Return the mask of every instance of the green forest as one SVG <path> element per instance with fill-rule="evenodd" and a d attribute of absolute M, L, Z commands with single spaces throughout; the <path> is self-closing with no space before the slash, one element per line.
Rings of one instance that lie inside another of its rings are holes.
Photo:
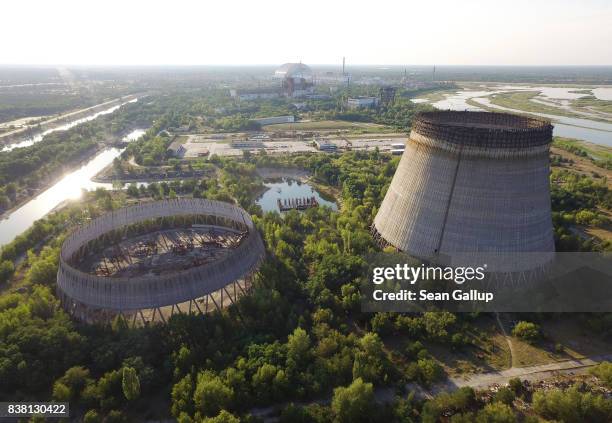
<path fill-rule="evenodd" d="M 612 420 L 612 403 L 602 395 L 576 386 L 542 393 L 527 391 L 518 380 L 489 399 L 467 387 L 426 400 L 416 397 L 410 386 L 430 386 L 445 379 L 446 368 L 430 352 L 438 345 L 454 351 L 468 351 L 475 348 L 471 332 L 478 331 L 478 322 L 489 317 L 476 314 L 431 313 L 415 314 L 361 313 L 358 287 L 365 274 L 365 255 L 378 250 L 368 231 L 399 160 L 375 151 L 327 155 L 301 155 L 282 157 L 254 155 L 239 159 L 216 159 L 217 178 L 149 185 L 145 190 L 131 186 L 125 192 L 93 191 L 79 202 L 38 222 L 28 231 L 2 250 L 0 312 L 0 397 L 12 400 L 50 399 L 70 402 L 72 410 L 88 422 L 122 422 L 172 416 L 181 422 L 256 422 L 268 414 L 277 415 L 281 422 L 408 422 L 412 421 L 501 422 L 553 420 L 571 422 Z M 165 324 L 131 329 L 121 318 L 108 327 L 85 325 L 72 321 L 61 308 L 54 293 L 59 247 L 69 227 L 138 199 L 167 198 L 178 195 L 236 201 L 251 212 L 264 239 L 268 255 L 255 280 L 252 293 L 226 309 L 203 316 L 175 315 Z M 342 206 L 338 213 L 324 207 L 283 214 L 263 213 L 254 202 L 264 182 L 255 173 L 258 166 L 309 169 L 315 182 L 338 193 Z M 610 198 L 607 188 L 575 180 L 552 192 L 558 247 L 597 250 L 610 246 L 583 243 L 563 230 L 567 213 L 576 219 L 580 210 L 592 210 Z M 537 338 L 537 325 L 553 316 L 526 315 L 516 335 Z M 600 327 L 599 336 L 610 336 L 612 323 L 606 314 L 584 317 L 585 326 Z M 598 370 L 602 383 L 610 385 L 611 369 L 602 365 Z M 531 404 L 528 411 L 515 405 L 520 403 Z"/>
<path fill-rule="evenodd" d="M 94 190 L 44 218 L 0 250 L 0 398 L 17 401 L 36 400 L 69 401 L 72 414 L 85 422 L 124 422 L 171 418 L 184 422 L 258 422 L 272 417 L 284 422 L 465 422 L 612 421 L 612 403 L 606 393 L 612 386 L 612 369 L 607 362 L 595 367 L 590 381 L 541 391 L 515 379 L 491 395 L 465 386 L 426 398 L 419 393 L 444 383 L 453 372 L 505 368 L 510 366 L 489 329 L 496 316 L 482 313 L 362 313 L 359 286 L 366 276 L 369 254 L 380 251 L 369 230 L 400 159 L 377 150 L 326 154 L 269 155 L 264 152 L 246 154 L 238 158 L 213 157 L 186 162 L 171 157 L 166 150 L 174 138 L 170 128 L 186 127 L 193 132 L 226 132 L 253 129 L 251 118 L 297 112 L 287 98 L 235 104 L 223 89 L 199 88 L 146 97 L 93 121 L 45 137 L 40 143 L 0 154 L 0 209 L 6 208 L 97 150 L 112 145 L 133 128 L 149 128 L 143 137 L 130 143 L 112 167 L 120 176 L 135 163 L 143 173 L 156 168 L 205 170 L 205 177 L 127 185 L 124 190 Z M 54 291 L 61 244 L 70 230 L 106 212 L 134 203 L 178 197 L 206 198 L 235 203 L 251 213 L 268 252 L 253 283 L 252 291 L 229 307 L 203 316 L 175 314 L 167 323 L 133 328 L 120 318 L 108 326 L 79 324 L 64 312 Z M 593 178 L 561 167 L 563 160 L 553 156 L 550 182 L 556 249 L 560 251 L 612 251 L 611 241 L 582 236 L 576 228 L 608 229 L 612 195 L 604 178 Z M 266 189 L 258 168 L 296 169 L 310 174 L 309 183 L 336 198 L 340 211 L 322 207 L 284 213 L 264 213 L 255 200 Z M 402 95 L 388 107 L 347 112 L 342 105 L 346 93 L 340 92 L 328 100 L 311 102 L 301 117 L 314 120 L 330 119 L 376 123 L 407 132 L 416 113 L 429 106 L 415 105 Z M 516 316 L 511 335 L 535 352 L 546 350 L 554 341 L 554 354 L 561 355 L 565 347 L 561 341 L 546 339 L 544 327 L 563 316 L 535 313 Z M 612 320 L 608 314 L 573 315 L 580 332 L 608 344 L 612 335 Z M 582 157 L 589 156 L 573 144 L 557 140 L 556 144 Z"/>

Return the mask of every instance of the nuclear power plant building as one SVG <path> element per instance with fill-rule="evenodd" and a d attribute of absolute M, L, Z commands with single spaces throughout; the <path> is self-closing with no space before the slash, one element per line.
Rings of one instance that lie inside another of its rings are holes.
<path fill-rule="evenodd" d="M 374 221 L 373 230 L 379 241 L 418 258 L 434 261 L 436 257 L 471 254 L 477 259 L 491 253 L 504 255 L 503 263 L 497 263 L 497 270 L 505 272 L 520 272 L 541 266 L 554 251 L 554 245 L 549 186 L 549 149 L 552 138 L 552 126 L 548 121 L 503 113 L 442 111 L 422 113 L 416 118 L 397 170 Z"/>

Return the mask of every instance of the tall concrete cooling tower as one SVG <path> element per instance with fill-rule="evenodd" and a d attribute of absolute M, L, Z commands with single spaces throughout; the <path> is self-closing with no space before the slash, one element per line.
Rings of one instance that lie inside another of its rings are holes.
<path fill-rule="evenodd" d="M 554 245 L 549 188 L 549 148 L 552 138 L 552 126 L 548 121 L 501 113 L 441 111 L 422 113 L 415 120 L 400 163 L 374 222 L 373 230 L 380 241 L 418 258 L 435 261 L 435 257 L 472 254 L 476 257 L 502 253 L 504 257 L 503 263 L 498 263 L 498 272 L 521 272 L 541 265 L 553 255 Z"/>

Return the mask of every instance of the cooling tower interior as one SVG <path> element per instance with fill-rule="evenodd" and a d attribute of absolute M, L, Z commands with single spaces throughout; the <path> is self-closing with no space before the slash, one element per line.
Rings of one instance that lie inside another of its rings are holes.
<path fill-rule="evenodd" d="M 78 320 L 89 322 L 106 322 L 118 316 L 127 316 L 135 322 L 139 318 L 143 323 L 155 321 L 156 316 L 163 320 L 174 312 L 205 313 L 214 305 L 223 307 L 224 298 L 235 302 L 239 290 L 248 289 L 247 281 L 257 269 L 265 253 L 263 244 L 249 214 L 235 205 L 206 199 L 173 199 L 143 203 L 112 211 L 93 220 L 72 232 L 62 244 L 57 282 L 58 296 L 67 312 Z"/>
<path fill-rule="evenodd" d="M 554 245 L 549 186 L 549 149 L 552 138 L 552 124 L 543 120 L 502 113 L 442 111 L 422 113 L 415 120 L 404 152 L 389 188 L 374 221 L 374 232 L 381 242 L 418 258 L 429 260 L 442 256 L 495 253 L 505 255 L 502 271 L 525 271 L 542 263 L 546 254 L 554 252 Z"/>

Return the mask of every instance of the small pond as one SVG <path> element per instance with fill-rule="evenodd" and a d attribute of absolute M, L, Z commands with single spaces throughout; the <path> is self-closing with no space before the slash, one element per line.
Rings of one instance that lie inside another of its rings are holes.
<path fill-rule="evenodd" d="M 278 205 L 278 199 L 282 201 L 287 200 L 299 199 L 315 197 L 317 201 L 320 205 L 329 207 L 333 210 L 339 209 L 333 200 L 326 196 L 325 197 L 310 185 L 307 183 L 288 178 L 283 178 L 272 181 L 267 181 L 264 185 L 268 188 L 257 201 L 264 212 L 273 211 L 280 212 Z"/>

